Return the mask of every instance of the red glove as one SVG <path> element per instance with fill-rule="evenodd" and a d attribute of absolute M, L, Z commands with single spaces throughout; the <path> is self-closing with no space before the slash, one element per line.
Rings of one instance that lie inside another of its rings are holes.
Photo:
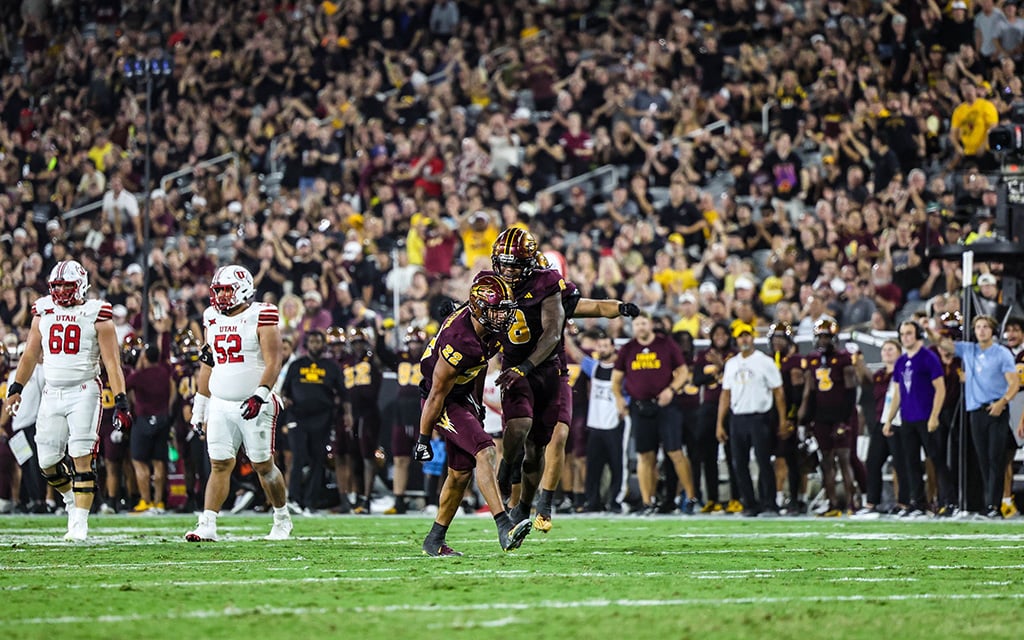
<path fill-rule="evenodd" d="M 120 393 L 115 398 L 115 408 L 112 421 L 115 431 L 127 431 L 131 429 L 133 423 L 133 419 L 125 393 Z"/>
<path fill-rule="evenodd" d="M 260 386 L 252 396 L 241 403 L 241 415 L 244 419 L 249 420 L 257 417 L 262 407 L 268 400 L 270 393 L 270 389 L 265 386 Z"/>

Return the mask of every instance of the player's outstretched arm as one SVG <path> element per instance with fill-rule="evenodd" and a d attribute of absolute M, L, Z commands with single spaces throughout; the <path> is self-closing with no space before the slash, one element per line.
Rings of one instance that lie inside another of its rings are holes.
<path fill-rule="evenodd" d="M 573 314 L 573 318 L 598 318 L 637 317 L 640 311 L 635 303 L 627 303 L 614 299 L 600 299 L 580 298 Z"/>
<path fill-rule="evenodd" d="M 440 418 L 444 408 L 445 399 L 455 384 L 457 373 L 456 369 L 443 358 L 439 357 L 436 362 L 432 376 L 431 388 L 425 401 L 422 409 L 417 443 L 414 449 L 414 459 L 418 461 L 429 461 L 434 457 L 430 443 L 431 435 Z"/>
<path fill-rule="evenodd" d="M 125 382 L 118 345 L 118 341 L 114 324 L 112 320 L 103 320 L 95 323 L 101 359 L 108 376 L 110 388 L 115 397 L 126 392 Z"/>

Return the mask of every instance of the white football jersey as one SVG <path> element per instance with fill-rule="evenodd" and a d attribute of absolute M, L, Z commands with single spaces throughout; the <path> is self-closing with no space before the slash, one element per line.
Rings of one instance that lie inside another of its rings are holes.
<path fill-rule="evenodd" d="M 100 373 L 100 351 L 95 323 L 112 320 L 112 305 L 102 300 L 87 300 L 82 304 L 70 307 L 57 306 L 49 295 L 36 300 L 32 308 L 32 313 L 39 318 L 39 326 L 45 373 L 45 383 L 52 386 L 63 387 L 79 385 L 96 379 Z"/>
<path fill-rule="evenodd" d="M 209 382 L 211 396 L 226 400 L 245 400 L 256 391 L 266 366 L 261 350 L 257 332 L 258 327 L 271 325 L 277 326 L 279 319 L 278 309 L 275 305 L 263 303 L 251 303 L 248 308 L 233 316 L 225 315 L 212 306 L 204 311 L 203 322 L 206 342 L 212 349 L 215 362 Z"/>

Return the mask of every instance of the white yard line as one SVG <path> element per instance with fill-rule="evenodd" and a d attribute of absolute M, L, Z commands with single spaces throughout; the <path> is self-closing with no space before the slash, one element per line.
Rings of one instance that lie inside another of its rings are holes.
<path fill-rule="evenodd" d="M 268 605 L 249 607 L 119 615 L 40 617 L 17 619 L 0 619 L 0 627 L 82 624 L 104 624 L 159 620 L 213 619 L 253 616 L 282 615 L 308 616 L 312 615 L 414 613 L 447 613 L 493 611 L 534 611 L 538 609 L 562 610 L 567 609 L 593 609 L 615 607 L 634 609 L 691 606 L 704 606 L 714 608 L 722 606 L 755 606 L 785 604 L 831 604 L 849 602 L 871 602 L 1023 600 L 1024 593 L 964 594 L 926 594 L 850 595 L 785 597 L 713 598 L 647 599 L 640 600 L 618 599 L 599 599 L 572 601 L 547 600 L 535 602 L 493 602 L 447 605 L 420 605 L 406 604 L 346 607 L 283 607 Z"/>
<path fill-rule="evenodd" d="M 859 566 L 806 568 L 762 568 L 727 570 L 710 570 L 671 572 L 604 572 L 600 571 L 560 572 L 525 570 L 495 570 L 481 569 L 438 571 L 423 575 L 368 576 L 352 575 L 320 577 L 274 578 L 255 578 L 252 574 L 240 575 L 237 579 L 136 581 L 128 579 L 112 583 L 53 584 L 44 586 L 34 585 L 16 585 L 0 586 L 0 591 L 86 589 L 121 589 L 128 585 L 135 589 L 192 588 L 234 586 L 264 586 L 273 585 L 390 582 L 400 580 L 434 580 L 441 576 L 478 577 L 492 577 L 504 579 L 564 578 L 578 579 L 585 578 L 607 579 L 664 577 L 687 578 L 699 580 L 729 580 L 753 578 L 770 578 L 789 574 L 854 573 L 901 571 L 909 568 L 899 565 L 881 565 L 870 567 Z M 1003 571 L 1024 569 L 1024 565 L 1001 565 L 974 567 L 932 565 L 924 568 L 930 571 L 971 570 Z M 873 576 L 865 578 L 846 576 L 831 581 L 894 581 L 905 580 L 900 577 Z M 364 570 L 337 569 L 337 573 L 360 573 Z M 273 567 L 268 570 L 289 570 L 282 567 Z M 290 570 L 302 570 L 298 567 Z"/>

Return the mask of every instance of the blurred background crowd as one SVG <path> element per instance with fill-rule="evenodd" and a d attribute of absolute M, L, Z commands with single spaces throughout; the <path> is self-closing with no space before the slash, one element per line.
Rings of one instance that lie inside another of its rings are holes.
<path fill-rule="evenodd" d="M 618 296 L 674 320 L 700 315 L 688 328 L 702 338 L 714 321 L 753 315 L 755 326 L 831 313 L 845 326 L 890 328 L 896 316 L 958 289 L 958 263 L 922 260 L 926 246 L 990 237 L 998 201 L 997 158 L 988 147 L 987 130 L 1013 119 L 1024 98 L 1015 65 L 1024 53 L 1024 25 L 1013 0 L 994 2 L 721 0 L 715 3 L 562 1 L 542 3 L 411 0 L 282 3 L 245 0 L 223 7 L 185 0 L 22 1 L 0 7 L 0 234 L 0 328 L 23 333 L 33 297 L 45 291 L 47 269 L 64 255 L 80 259 L 92 275 L 94 292 L 113 301 L 127 326 L 141 327 L 143 281 L 153 284 L 151 312 L 195 317 L 206 303 L 208 275 L 232 259 L 253 270 L 261 298 L 281 304 L 286 330 L 299 334 L 323 310 L 340 326 L 391 316 L 428 325 L 438 299 L 465 296 L 469 276 L 487 260 L 491 238 L 505 225 L 528 225 L 587 296 Z M 155 78 L 148 123 L 143 89 L 123 72 L 137 58 L 166 61 L 168 75 Z M 144 193 L 147 142 L 151 153 L 151 189 Z"/>

